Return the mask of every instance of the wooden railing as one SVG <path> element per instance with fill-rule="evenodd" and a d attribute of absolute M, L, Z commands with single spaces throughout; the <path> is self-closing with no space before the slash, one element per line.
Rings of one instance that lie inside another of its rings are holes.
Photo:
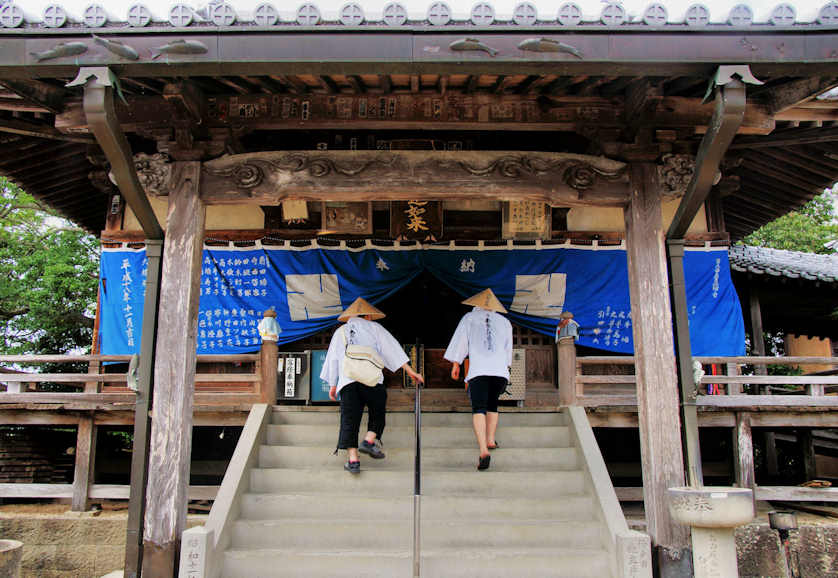
<path fill-rule="evenodd" d="M 6 391 L 0 393 L 0 425 L 76 425 L 77 431 L 73 484 L 0 483 L 0 498 L 71 498 L 73 510 L 85 510 L 90 499 L 128 499 L 130 486 L 93 484 L 97 427 L 101 425 L 132 425 L 136 393 L 128 388 L 127 366 L 131 356 L 75 355 L 64 356 L 50 355 L 0 356 L 0 384 L 6 385 Z M 270 343 L 257 354 L 197 355 L 197 372 L 195 376 L 194 425 L 236 425 L 244 423 L 244 412 L 249 411 L 254 403 L 276 403 L 276 343 Z M 87 363 L 87 372 L 40 373 L 27 370 L 31 365 Z M 217 490 L 216 486 L 192 486 L 189 490 L 190 499 L 213 499 Z M 76 391 L 44 391 L 44 384 L 62 384 Z"/>
<path fill-rule="evenodd" d="M 795 367 L 810 365 L 824 365 L 838 367 L 838 357 L 695 357 L 705 372 L 698 384 L 697 404 L 699 411 L 699 426 L 732 427 L 734 442 L 734 479 L 737 486 L 753 488 L 756 500 L 799 501 L 838 501 L 838 488 L 822 488 L 791 486 L 757 486 L 755 482 L 752 427 L 777 428 L 791 425 L 807 427 L 833 427 L 834 411 L 838 411 L 838 395 L 830 395 L 838 391 L 838 376 L 834 370 L 806 375 L 767 375 L 767 365 Z M 559 398 L 562 405 L 595 407 L 610 406 L 618 413 L 623 406 L 630 413 L 637 406 L 635 364 L 634 356 L 577 356 L 572 338 L 563 338 L 558 345 Z M 804 433 L 804 467 L 806 478 L 811 479 L 816 476 L 814 449 L 811 435 Z M 642 487 L 616 488 L 617 494 L 622 501 L 639 501 L 643 499 Z M 714 375 L 707 371 L 713 365 L 724 367 L 724 374 Z M 709 385 L 716 385 L 712 394 L 706 393 Z M 754 374 L 742 374 L 745 367 Z M 793 414 L 795 424 L 786 420 Z M 768 431 L 765 435 L 773 440 L 773 433 Z M 636 426 L 638 421 L 627 420 Z"/>
<path fill-rule="evenodd" d="M 831 365 L 838 368 L 838 357 L 695 357 L 705 372 L 698 385 L 698 405 L 730 408 L 764 406 L 797 407 L 818 406 L 838 407 L 838 396 L 827 395 L 838 391 L 838 376 L 831 372 L 803 375 L 767 375 L 765 369 L 768 365 L 794 367 L 813 365 Z M 636 380 L 633 356 L 576 356 L 572 339 L 562 339 L 559 344 L 559 388 L 562 405 L 603 406 L 636 406 Z M 724 374 L 711 375 L 708 369 L 713 365 L 724 368 Z M 708 394 L 707 385 L 719 385 L 718 394 Z M 743 374 L 743 366 L 750 366 L 755 374 Z"/>
<path fill-rule="evenodd" d="M 45 404 L 66 403 L 79 404 L 78 409 L 84 408 L 84 404 L 90 404 L 93 410 L 97 404 L 107 406 L 133 404 L 134 394 L 127 386 L 128 376 L 124 370 L 116 372 L 106 371 L 113 363 L 128 364 L 131 356 L 77 355 L 60 356 L 52 355 L 0 355 L 0 384 L 6 384 L 6 393 L 0 394 L 0 404 Z M 266 381 L 263 371 L 262 355 L 257 354 L 201 355 L 197 356 L 198 372 L 195 376 L 195 406 L 228 406 L 232 404 L 246 405 L 262 401 L 270 395 L 272 382 Z M 88 372 L 41 373 L 20 369 L 26 367 L 47 364 L 88 364 Z M 78 388 L 78 391 L 61 392 L 45 391 L 43 384 L 59 384 Z"/>

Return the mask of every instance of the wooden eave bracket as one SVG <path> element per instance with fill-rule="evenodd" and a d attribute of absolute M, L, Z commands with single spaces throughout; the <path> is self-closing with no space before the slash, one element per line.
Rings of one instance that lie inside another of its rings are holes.
<path fill-rule="evenodd" d="M 763 84 L 751 74 L 748 66 L 719 66 L 711 82 L 711 88 L 715 93 L 715 107 L 708 129 L 703 138 L 696 156 L 695 170 L 667 233 L 667 239 L 683 239 L 692 221 L 707 198 L 718 174 L 719 166 L 744 119 L 746 104 L 745 83 Z"/>
<path fill-rule="evenodd" d="M 114 88 L 119 93 L 117 78 L 108 67 L 82 67 L 74 80 L 66 86 L 84 86 L 83 106 L 88 124 L 111 166 L 111 173 L 121 193 L 136 216 L 145 234 L 148 239 L 163 239 L 164 233 L 154 213 L 147 196 L 137 177 L 129 144 L 116 116 L 113 100 Z"/>

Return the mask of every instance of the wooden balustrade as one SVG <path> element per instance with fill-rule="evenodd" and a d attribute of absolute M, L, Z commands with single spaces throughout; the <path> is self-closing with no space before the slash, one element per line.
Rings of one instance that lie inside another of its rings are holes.
<path fill-rule="evenodd" d="M 838 368 L 838 357 L 740 357 L 703 356 L 693 358 L 705 368 L 712 365 L 722 366 L 724 374 L 711 375 L 706 373 L 700 380 L 700 387 L 714 384 L 724 386 L 723 395 L 708 395 L 705 389 L 699 389 L 698 405 L 722 407 L 776 406 L 781 407 L 838 406 L 838 397 L 834 398 L 826 394 L 838 391 L 838 375 L 833 371 L 804 375 L 766 375 L 764 371 L 754 375 L 742 375 L 742 367 L 747 365 L 757 368 L 775 365 L 794 367 L 810 365 L 832 365 Z M 605 406 L 636 405 L 634 363 L 634 356 L 577 356 L 571 339 L 565 339 L 566 343 L 559 343 L 559 390 L 562 405 Z M 751 386 L 756 393 L 745 394 L 745 386 Z M 774 395 L 760 395 L 765 390 Z M 598 366 L 598 373 L 591 369 Z"/>

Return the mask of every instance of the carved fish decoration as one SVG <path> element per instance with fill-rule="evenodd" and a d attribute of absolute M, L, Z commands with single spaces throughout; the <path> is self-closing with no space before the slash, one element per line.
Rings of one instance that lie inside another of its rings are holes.
<path fill-rule="evenodd" d="M 172 41 L 162 46 L 152 49 L 152 59 L 156 59 L 163 54 L 178 54 L 182 55 L 195 54 L 204 54 L 208 52 L 208 48 L 203 42 L 192 40 L 181 40 Z"/>
<path fill-rule="evenodd" d="M 449 45 L 449 49 L 453 51 L 482 51 L 487 53 L 491 56 L 495 56 L 499 51 L 489 46 L 477 39 L 471 38 L 466 38 L 454 41 Z"/>
<path fill-rule="evenodd" d="M 519 50 L 546 53 L 552 52 L 559 53 L 567 53 L 581 59 L 584 57 L 579 50 L 572 46 L 552 39 L 543 38 L 531 38 L 523 40 L 518 46 Z"/>
<path fill-rule="evenodd" d="M 105 48 L 109 51 L 121 57 L 131 60 L 136 60 L 139 58 L 139 54 L 130 46 L 118 41 L 105 38 L 95 35 L 93 35 L 94 41 Z"/>
<path fill-rule="evenodd" d="M 77 55 L 85 53 L 88 49 L 87 45 L 81 42 L 69 42 L 67 43 L 60 43 L 45 51 L 39 52 L 32 52 L 29 54 L 39 62 L 51 59 Z"/>

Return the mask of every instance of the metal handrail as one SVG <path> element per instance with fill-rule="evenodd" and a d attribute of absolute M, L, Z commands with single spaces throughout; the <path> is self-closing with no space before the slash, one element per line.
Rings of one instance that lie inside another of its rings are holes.
<path fill-rule="evenodd" d="M 421 571 L 421 553 L 420 549 L 421 529 L 420 517 L 421 509 L 421 393 L 422 383 L 416 381 L 415 386 L 414 420 L 415 436 L 414 484 L 413 510 L 413 517 L 414 523 L 413 534 L 414 538 L 413 551 L 413 578 L 419 578 Z M 417 363 L 417 368 L 419 365 L 419 343 L 418 338 L 415 347 Z"/>

